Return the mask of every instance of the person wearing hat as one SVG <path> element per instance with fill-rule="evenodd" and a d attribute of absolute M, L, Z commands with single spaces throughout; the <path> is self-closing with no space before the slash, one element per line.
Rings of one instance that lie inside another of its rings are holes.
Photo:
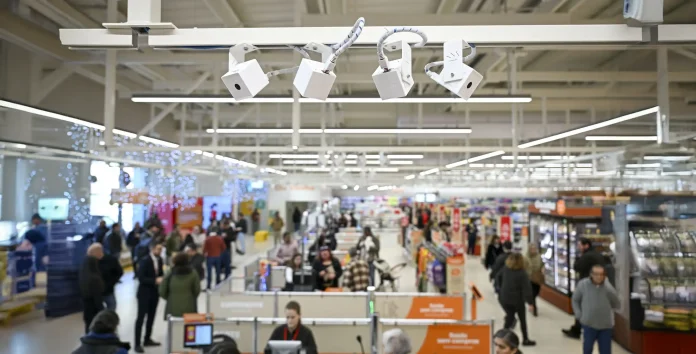
<path fill-rule="evenodd" d="M 321 246 L 319 254 L 313 265 L 313 269 L 316 275 L 316 282 L 317 289 L 323 291 L 329 288 L 339 288 L 339 280 L 343 272 L 342 267 L 338 259 L 333 256 L 329 247 L 327 246 Z"/>
<path fill-rule="evenodd" d="M 131 347 L 129 343 L 121 341 L 117 334 L 117 330 L 120 320 L 118 314 L 111 310 L 103 310 L 96 315 L 89 327 L 89 333 L 80 339 L 81 345 L 71 354 L 127 354 Z"/>

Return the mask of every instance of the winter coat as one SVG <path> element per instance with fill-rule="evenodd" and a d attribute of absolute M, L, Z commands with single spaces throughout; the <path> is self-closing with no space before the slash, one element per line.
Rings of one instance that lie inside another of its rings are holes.
<path fill-rule="evenodd" d="M 110 295 L 114 293 L 114 289 L 117 284 L 124 273 L 118 258 L 114 256 L 110 255 L 105 255 L 99 262 L 99 266 L 103 281 L 104 281 L 104 295 Z"/>
<path fill-rule="evenodd" d="M 513 305 L 521 307 L 526 303 L 533 304 L 534 300 L 530 281 L 526 271 L 523 269 L 513 270 L 506 266 L 498 272 L 496 279 L 500 287 L 499 298 L 500 303 L 506 305 Z"/>
<path fill-rule="evenodd" d="M 113 334 L 105 334 L 89 333 L 88 335 L 84 336 L 80 339 L 81 344 L 77 349 L 72 352 L 72 354 L 127 354 L 130 348 L 130 344 L 120 341 L 117 335 Z"/>
<path fill-rule="evenodd" d="M 159 293 L 162 298 L 167 301 L 165 309 L 165 319 L 169 315 L 180 317 L 187 313 L 197 313 L 197 301 L 200 290 L 200 279 L 197 273 L 188 265 L 183 267 L 173 267 L 171 272 L 166 275 L 159 287 Z"/>
<path fill-rule="evenodd" d="M 80 291 L 82 298 L 86 298 L 101 299 L 105 289 L 105 284 L 99 268 L 99 261 L 96 257 L 88 256 L 83 261 L 79 274 L 79 279 Z"/>

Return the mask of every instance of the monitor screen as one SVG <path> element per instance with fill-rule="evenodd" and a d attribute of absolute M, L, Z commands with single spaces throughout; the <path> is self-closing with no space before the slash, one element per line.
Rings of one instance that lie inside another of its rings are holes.
<path fill-rule="evenodd" d="M 41 218 L 45 220 L 58 221 L 67 220 L 69 215 L 69 199 L 65 198 L 42 198 L 38 200 L 38 212 Z"/>
<path fill-rule="evenodd" d="M 213 344 L 213 325 L 210 323 L 200 323 L 196 324 L 186 324 L 184 327 L 184 347 L 189 348 L 196 348 L 209 346 Z"/>
<path fill-rule="evenodd" d="M 278 341 L 274 340 L 268 342 L 268 346 L 273 354 L 297 354 L 301 348 L 302 344 L 301 341 L 284 341 L 280 340 Z"/>

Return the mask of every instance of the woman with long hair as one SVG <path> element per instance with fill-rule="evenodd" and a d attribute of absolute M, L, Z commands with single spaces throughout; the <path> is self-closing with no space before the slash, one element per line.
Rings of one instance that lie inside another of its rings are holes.
<path fill-rule="evenodd" d="M 536 318 L 538 315 L 538 309 L 536 305 L 536 299 L 540 292 L 541 286 L 544 282 L 545 278 L 544 271 L 544 264 L 538 248 L 535 244 L 530 244 L 529 246 L 527 255 L 525 260 L 526 264 L 526 269 L 531 282 L 533 297 L 533 303 L 534 307 L 533 314 Z"/>
<path fill-rule="evenodd" d="M 319 255 L 313 264 L 313 268 L 316 275 L 316 283 L 317 289 L 323 291 L 327 288 L 335 288 L 339 287 L 339 280 L 343 272 L 340 262 L 333 256 L 329 247 L 323 245 L 320 249 Z"/>
<path fill-rule="evenodd" d="M 293 291 L 294 287 L 294 276 L 295 272 L 301 270 L 303 266 L 303 262 L 302 255 L 296 252 L 292 257 L 286 264 L 285 273 L 285 278 L 286 282 L 285 286 L 281 291 Z"/>
<path fill-rule="evenodd" d="M 493 236 L 488 244 L 484 262 L 486 269 L 492 269 L 495 263 L 495 261 L 500 254 L 504 253 L 503 249 L 502 244 L 498 236 Z"/>
<path fill-rule="evenodd" d="M 530 310 L 534 311 L 533 296 L 530 279 L 525 269 L 525 264 L 523 256 L 518 253 L 511 253 L 507 258 L 505 262 L 505 266 L 497 275 L 498 284 L 500 284 L 499 301 L 505 313 L 504 329 L 513 329 L 516 324 L 515 315 L 519 318 L 523 340 L 522 344 L 525 346 L 533 346 L 537 343 L 529 339 L 526 319 L 525 302 L 529 304 Z"/>
<path fill-rule="evenodd" d="M 495 333 L 493 338 L 495 351 L 495 354 L 522 354 L 522 350 L 519 350 L 519 339 L 517 335 L 512 331 L 508 329 L 501 329 Z"/>

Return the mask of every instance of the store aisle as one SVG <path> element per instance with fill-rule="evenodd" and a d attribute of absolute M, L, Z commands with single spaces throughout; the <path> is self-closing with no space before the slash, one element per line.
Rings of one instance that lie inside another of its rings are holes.
<path fill-rule="evenodd" d="M 530 314 L 527 319 L 531 338 L 538 342 L 536 347 L 521 348 L 525 354 L 554 354 L 558 353 L 581 354 L 582 350 L 581 341 L 567 338 L 561 333 L 561 329 L 569 327 L 573 322 L 573 317 L 565 313 L 540 298 L 538 302 L 539 310 L 539 317 L 535 318 Z M 478 319 L 494 318 L 494 327 L 500 329 L 503 322 L 504 314 L 499 305 L 492 286 L 488 279 L 488 273 L 483 266 L 479 257 L 468 257 L 466 264 L 466 283 L 475 283 L 485 298 L 478 306 Z M 382 245 L 381 257 L 387 261 L 391 266 L 404 261 L 403 255 L 397 243 L 396 235 L 379 233 Z M 401 274 L 399 292 L 416 292 L 415 269 L 409 266 Z M 630 353 L 614 342 L 612 354 L 627 354 Z M 518 325 L 515 332 L 521 336 Z M 594 353 L 598 353 L 597 348 Z"/>
<path fill-rule="evenodd" d="M 71 353 L 79 343 L 79 339 L 83 334 L 82 312 L 57 319 L 51 320 L 44 319 L 43 311 L 35 311 L 34 313 L 15 319 L 10 326 L 0 328 L 0 354 Z M 133 278 L 132 273 L 126 273 L 122 279 L 122 283 L 117 285 L 116 292 L 118 305 L 117 310 L 121 319 L 119 334 L 122 340 L 133 343 L 134 337 L 134 325 L 137 312 L 137 304 L 135 297 L 137 283 Z M 237 268 L 233 272 L 233 276 L 242 275 L 244 265 L 249 263 L 265 253 L 272 245 L 272 241 L 254 245 L 253 237 L 247 236 L 247 254 L 243 256 L 235 256 L 233 261 Z M 166 335 L 166 324 L 164 320 L 164 303 L 161 299 L 158 308 L 158 316 L 154 328 L 153 339 L 160 342 L 164 342 Z M 205 310 L 205 296 L 203 292 L 199 297 L 198 305 L 201 310 Z M 163 347 L 157 348 L 146 348 L 146 353 L 160 353 L 164 351 Z M 242 281 L 234 282 L 239 286 L 234 290 L 242 290 Z"/>

